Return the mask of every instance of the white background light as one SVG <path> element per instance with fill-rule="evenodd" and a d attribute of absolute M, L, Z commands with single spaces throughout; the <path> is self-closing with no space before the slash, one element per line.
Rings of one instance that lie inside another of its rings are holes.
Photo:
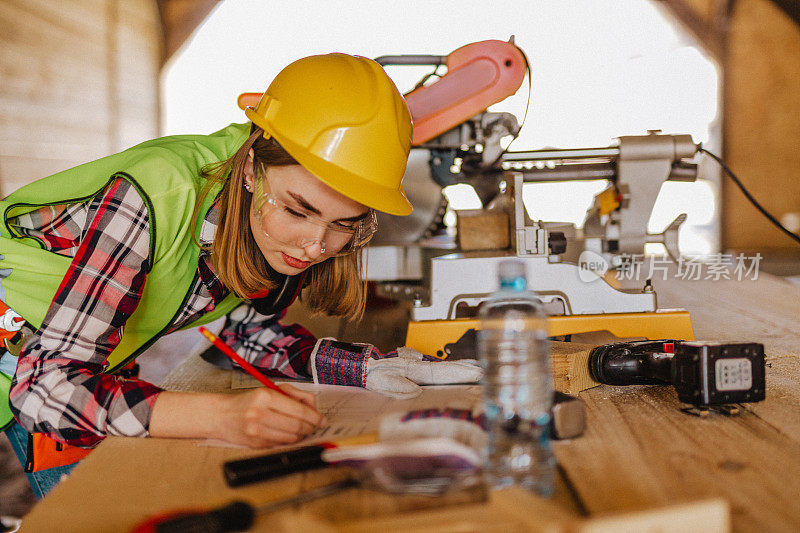
<path fill-rule="evenodd" d="M 606 146 L 617 136 L 643 134 L 652 129 L 692 135 L 694 141 L 717 147 L 718 76 L 716 68 L 651 0 L 619 0 L 615 2 L 522 0 L 491 2 L 472 0 L 408 1 L 372 0 L 368 2 L 337 0 L 296 2 L 287 0 L 227 0 L 220 3 L 196 33 L 172 59 L 163 74 L 163 134 L 210 133 L 230 123 L 247 121 L 235 102 L 241 92 L 262 92 L 273 78 L 289 62 L 307 55 L 337 51 L 372 57 L 401 54 L 447 54 L 468 43 L 488 39 L 506 40 L 512 35 L 530 59 L 532 78 L 531 99 L 526 122 L 512 150 Z M 649 229 L 658 232 L 681 211 L 690 214 L 681 238 L 681 247 L 694 250 L 718 248 L 716 188 L 710 183 L 677 183 L 664 188 Z M 526 206 L 549 220 L 581 222 L 597 185 L 589 183 L 526 185 Z M 431 67 L 388 67 L 388 72 L 403 93 L 411 89 Z M 527 79 L 518 93 L 489 109 L 510 112 L 522 120 L 528 95 Z"/>

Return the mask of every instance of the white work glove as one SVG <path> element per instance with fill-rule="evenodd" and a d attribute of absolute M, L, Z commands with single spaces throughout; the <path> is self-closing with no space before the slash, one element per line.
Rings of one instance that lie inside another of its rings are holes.
<path fill-rule="evenodd" d="M 402 347 L 394 351 L 383 354 L 371 344 L 344 343 L 328 338 L 317 340 L 310 362 L 314 383 L 358 386 L 399 399 L 406 399 L 418 396 L 422 391 L 419 385 L 432 385 L 479 382 L 484 372 L 475 360 L 443 361 L 422 354 L 412 348 Z"/>
<path fill-rule="evenodd" d="M 466 445 L 479 452 L 485 448 L 488 442 L 488 436 L 485 417 L 482 402 L 477 402 L 473 407 L 466 409 L 442 407 L 390 413 L 381 418 L 378 435 L 378 440 L 382 442 L 392 442 L 424 438 L 448 438 Z"/>

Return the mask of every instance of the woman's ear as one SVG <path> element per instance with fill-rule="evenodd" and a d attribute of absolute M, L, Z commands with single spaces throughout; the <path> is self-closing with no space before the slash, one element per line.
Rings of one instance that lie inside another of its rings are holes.
<path fill-rule="evenodd" d="M 244 168 L 245 189 L 249 192 L 252 192 L 254 184 L 254 150 L 251 148 L 248 153 L 247 159 Z"/>

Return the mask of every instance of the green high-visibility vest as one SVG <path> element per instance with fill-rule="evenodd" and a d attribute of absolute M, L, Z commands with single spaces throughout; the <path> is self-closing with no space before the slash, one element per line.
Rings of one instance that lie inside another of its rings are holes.
<path fill-rule="evenodd" d="M 37 328 L 41 327 L 45 315 L 72 261 L 69 257 L 46 251 L 38 240 L 20 235 L 7 225 L 10 219 L 45 206 L 83 202 L 95 196 L 113 180 L 123 178 L 135 187 L 146 203 L 150 222 L 150 246 L 146 280 L 139 305 L 124 325 L 121 341 L 109 356 L 107 373 L 116 371 L 140 354 L 171 327 L 189 296 L 195 280 L 200 249 L 192 238 L 192 216 L 197 198 L 205 181 L 199 174 L 204 165 L 230 158 L 249 136 L 249 124 L 233 124 L 211 135 L 171 136 L 148 141 L 116 154 L 41 179 L 19 189 L 0 202 L 0 299 Z M 242 302 L 231 294 L 210 312 L 186 327 L 191 327 L 212 321 L 226 314 Z M 7 402 L 10 377 L 0 375 L 0 429 L 13 421 Z M 199 240 L 203 218 L 220 190 L 211 190 L 204 200 L 195 225 L 195 239 Z"/>

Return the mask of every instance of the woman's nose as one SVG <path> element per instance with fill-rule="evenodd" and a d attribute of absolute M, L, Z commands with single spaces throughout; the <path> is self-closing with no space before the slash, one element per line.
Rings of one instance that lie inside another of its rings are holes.
<path fill-rule="evenodd" d="M 312 224 L 308 224 L 309 227 L 304 228 L 307 232 L 306 237 L 307 239 L 306 243 L 303 247 L 306 253 L 312 260 L 316 259 L 325 253 L 325 246 L 324 239 L 327 232 L 326 228 L 318 226 Z"/>
<path fill-rule="evenodd" d="M 317 241 L 312 241 L 307 244 L 303 246 L 305 253 L 311 260 L 315 260 L 319 258 L 325 251 L 325 245 L 323 241 L 315 240 Z"/>

